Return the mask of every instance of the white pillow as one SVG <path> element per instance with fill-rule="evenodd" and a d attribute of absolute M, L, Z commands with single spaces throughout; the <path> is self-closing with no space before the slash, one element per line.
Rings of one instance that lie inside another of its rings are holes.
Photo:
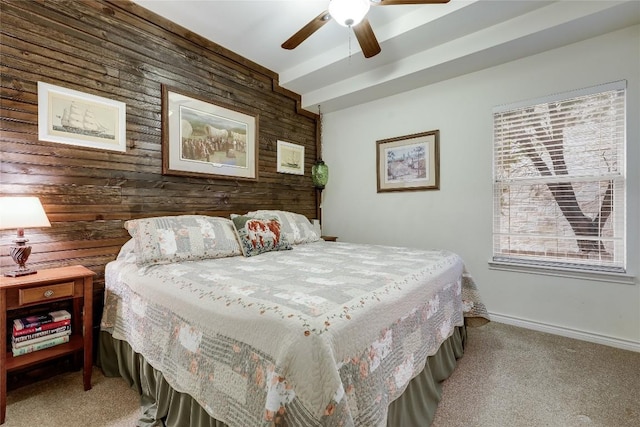
<path fill-rule="evenodd" d="M 230 219 L 200 215 L 182 215 L 145 218 L 127 221 L 124 226 L 135 240 L 136 262 L 139 267 L 151 265 L 242 255 L 233 224 Z"/>
<path fill-rule="evenodd" d="M 129 263 L 131 262 L 135 262 L 136 259 L 135 254 L 135 241 L 132 237 L 122 246 L 115 260 L 122 260 Z"/>
<path fill-rule="evenodd" d="M 277 217 L 282 225 L 282 232 L 290 243 L 295 245 L 299 244 L 316 242 L 322 239 L 306 216 L 293 212 L 277 210 L 259 210 L 247 213 L 247 216 L 253 216 L 262 218 Z"/>

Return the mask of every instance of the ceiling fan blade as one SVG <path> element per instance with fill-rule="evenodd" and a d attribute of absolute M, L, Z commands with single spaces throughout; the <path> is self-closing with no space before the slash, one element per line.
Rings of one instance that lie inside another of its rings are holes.
<path fill-rule="evenodd" d="M 328 11 L 324 11 L 319 15 L 308 23 L 292 36 L 281 45 L 282 48 L 291 50 L 295 48 L 299 45 L 331 19 L 331 17 Z"/>
<path fill-rule="evenodd" d="M 378 54 L 382 50 L 378 42 L 370 24 L 367 18 L 364 18 L 361 22 L 353 27 L 354 32 L 362 50 L 365 57 L 369 58 Z"/>
<path fill-rule="evenodd" d="M 423 4 L 440 4 L 447 3 L 451 0 L 371 0 L 371 4 L 375 6 L 375 5 L 379 5 L 384 6 L 391 5 L 414 4 L 414 5 Z"/>

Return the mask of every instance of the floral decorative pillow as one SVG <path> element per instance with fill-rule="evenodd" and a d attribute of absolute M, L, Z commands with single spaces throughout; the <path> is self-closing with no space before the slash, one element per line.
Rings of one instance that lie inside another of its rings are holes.
<path fill-rule="evenodd" d="M 230 220 L 225 218 L 200 215 L 180 215 L 138 219 L 125 222 L 124 226 L 135 241 L 136 262 L 138 266 L 144 266 L 177 262 L 234 256 L 243 254 L 237 241 L 233 224 Z"/>
<path fill-rule="evenodd" d="M 306 216 L 293 212 L 277 210 L 260 210 L 247 213 L 247 216 L 251 216 L 263 218 L 268 217 L 275 217 L 281 222 L 283 234 L 287 237 L 288 241 L 295 245 L 298 244 L 315 242 L 321 240 L 320 236 L 316 231 L 311 223 Z"/>
<path fill-rule="evenodd" d="M 281 230 L 281 222 L 276 218 L 261 218 L 239 215 L 232 215 L 231 217 L 239 240 L 241 249 L 245 257 L 248 257 L 271 251 L 288 250 L 292 249 L 292 247 L 284 234 Z"/>

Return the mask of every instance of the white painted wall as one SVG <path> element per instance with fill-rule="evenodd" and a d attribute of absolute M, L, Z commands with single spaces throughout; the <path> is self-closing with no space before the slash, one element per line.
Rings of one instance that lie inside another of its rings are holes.
<path fill-rule="evenodd" d="M 490 312 L 518 322 L 523 321 L 554 331 L 573 332 L 573 336 L 612 340 L 640 351 L 640 286 L 638 282 L 640 255 L 640 26 L 635 26 L 555 50 L 366 104 L 324 115 L 323 132 L 323 157 L 330 167 L 330 179 L 323 196 L 323 234 L 339 236 L 339 241 L 396 245 L 425 248 L 447 248 L 460 254 L 475 278 Z M 636 276 L 635 284 L 624 284 L 513 272 L 490 270 L 488 266 L 492 253 L 492 112 L 494 106 L 614 81 L 622 79 L 628 81 L 628 150 L 628 271 Z M 440 191 L 376 193 L 376 140 L 440 129 Z"/>

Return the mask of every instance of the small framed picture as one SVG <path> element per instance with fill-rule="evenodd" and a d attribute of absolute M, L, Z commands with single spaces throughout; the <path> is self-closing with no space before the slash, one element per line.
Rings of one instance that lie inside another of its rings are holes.
<path fill-rule="evenodd" d="M 304 163 L 305 159 L 304 154 L 304 146 L 290 143 L 278 140 L 277 143 L 277 172 L 291 174 L 304 175 Z"/>
<path fill-rule="evenodd" d="M 121 102 L 42 82 L 38 82 L 38 136 L 40 140 L 86 147 L 124 152 L 126 151 L 126 104 Z"/>
<path fill-rule="evenodd" d="M 429 190 L 439 190 L 439 129 L 427 132 L 414 134 L 377 141 L 377 192 Z"/>

